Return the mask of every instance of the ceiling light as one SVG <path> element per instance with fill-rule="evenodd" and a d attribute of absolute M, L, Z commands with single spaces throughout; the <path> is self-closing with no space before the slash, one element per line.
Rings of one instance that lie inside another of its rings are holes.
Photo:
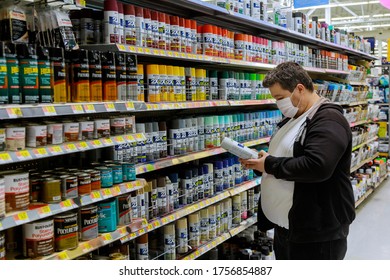
<path fill-rule="evenodd" d="M 320 5 L 307 7 L 295 9 L 293 10 L 304 10 L 315 9 L 333 7 L 339 7 L 344 6 L 342 7 L 351 6 L 355 6 L 373 4 L 378 4 L 381 2 L 379 1 L 360 1 L 362 2 L 358 2 L 340 3 L 333 3 L 326 5 Z M 383 1 L 385 0 L 381 0 Z"/>

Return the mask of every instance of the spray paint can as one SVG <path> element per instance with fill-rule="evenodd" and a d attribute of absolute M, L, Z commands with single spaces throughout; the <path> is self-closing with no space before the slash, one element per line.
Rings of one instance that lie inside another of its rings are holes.
<path fill-rule="evenodd" d="M 145 46 L 145 28 L 144 13 L 144 9 L 141 7 L 136 6 L 135 9 L 135 13 L 136 15 L 135 20 L 136 32 L 137 36 L 136 45 L 139 46 Z"/>
<path fill-rule="evenodd" d="M 90 78 L 88 56 L 88 50 L 73 50 L 72 53 L 72 102 L 90 102 Z"/>
<path fill-rule="evenodd" d="M 224 187 L 224 183 L 223 168 L 223 161 L 218 161 L 214 162 L 214 177 L 215 193 L 217 194 L 223 191 Z"/>
<path fill-rule="evenodd" d="M 232 221 L 233 225 L 239 225 L 241 222 L 241 205 L 242 199 L 240 194 L 233 196 L 232 206 L 233 210 L 233 216 Z"/>
<path fill-rule="evenodd" d="M 160 216 L 161 216 L 167 213 L 167 190 L 165 177 L 158 177 L 157 184 L 157 207 L 158 211 L 157 215 Z"/>
<path fill-rule="evenodd" d="M 179 193 L 180 200 L 180 204 L 183 205 L 187 205 L 192 204 L 193 200 L 192 194 L 193 184 L 192 175 L 192 170 L 185 170 L 180 179 L 180 195 Z"/>
<path fill-rule="evenodd" d="M 185 67 L 186 85 L 186 101 L 195 101 L 197 100 L 196 89 L 196 69 L 187 67 L 186 69 Z"/>
<path fill-rule="evenodd" d="M 191 214 L 188 216 L 188 220 L 189 240 L 189 245 L 193 248 L 191 249 L 195 249 L 200 246 L 200 213 L 198 212 Z"/>
<path fill-rule="evenodd" d="M 22 102 L 28 104 L 35 103 L 39 103 L 39 92 L 38 69 L 38 65 L 36 49 L 34 45 L 19 44 L 16 45 L 20 66 L 20 70 L 19 74 L 21 90 L 22 94 Z"/>
<path fill-rule="evenodd" d="M 118 43 L 123 44 L 125 44 L 124 29 L 124 24 L 125 26 L 124 19 L 124 12 L 123 3 L 118 1 L 117 0 L 118 12 Z"/>
<path fill-rule="evenodd" d="M 20 73 L 19 65 L 19 61 L 17 55 L 16 49 L 16 45 L 12 43 L 5 43 L 4 47 L 6 60 L 7 64 L 8 82 L 8 86 L 9 102 L 11 104 L 18 104 L 22 103 L 21 93 L 19 80 L 20 82 L 19 71 Z"/>
<path fill-rule="evenodd" d="M 99 11 L 93 10 L 92 15 L 94 21 L 93 24 L 94 28 L 93 37 L 93 42 L 96 44 L 101 44 L 103 41 L 103 27 L 104 13 L 103 11 Z"/>
<path fill-rule="evenodd" d="M 165 251 L 164 258 L 166 260 L 176 260 L 176 253 L 175 246 L 176 248 L 175 235 L 175 224 L 173 223 L 164 226 L 164 253 Z"/>
<path fill-rule="evenodd" d="M 144 88 L 144 65 L 140 64 L 138 64 L 137 67 L 137 99 L 135 100 L 141 101 L 145 101 Z"/>
<path fill-rule="evenodd" d="M 108 44 L 111 43 L 119 43 L 119 27 L 118 29 L 119 22 L 118 9 L 118 5 L 116 0 L 105 0 L 104 3 L 104 43 Z"/>
<path fill-rule="evenodd" d="M 88 53 L 89 68 L 90 78 L 90 101 L 94 101 L 101 102 L 103 98 L 102 89 L 102 72 L 101 57 L 101 53 L 100 51 L 90 50 Z"/>
<path fill-rule="evenodd" d="M 212 205 L 207 208 L 209 216 L 209 235 L 208 239 L 211 240 L 215 239 L 217 235 L 216 233 L 217 229 L 217 223 L 216 206 L 214 205 Z"/>
<path fill-rule="evenodd" d="M 126 100 L 132 100 L 137 101 L 138 99 L 138 95 L 142 95 L 141 94 L 138 90 L 138 79 L 137 70 L 138 72 L 137 58 L 135 55 L 129 54 L 125 54 L 126 68 Z M 143 76 L 142 79 L 143 81 Z M 143 91 L 142 94 L 143 96 Z"/>
<path fill-rule="evenodd" d="M 198 200 L 198 195 L 199 177 L 198 169 L 199 168 L 196 167 L 192 168 L 192 188 L 190 193 L 192 196 L 192 202 L 197 202 Z"/>
<path fill-rule="evenodd" d="M 124 29 L 125 43 L 128 45 L 136 45 L 137 40 L 136 23 L 136 16 L 135 9 L 134 5 L 128 4 L 123 4 L 124 8 Z"/>
<path fill-rule="evenodd" d="M 147 77 L 148 91 L 148 102 L 160 102 L 161 100 L 160 94 L 159 75 L 159 65 L 153 64 L 151 64 L 146 66 Z"/>
<path fill-rule="evenodd" d="M 144 234 L 136 239 L 136 250 L 137 260 L 147 260 L 149 259 L 148 240 L 148 234 Z"/>
<path fill-rule="evenodd" d="M 52 47 L 48 48 L 49 52 L 51 68 L 52 72 L 51 78 L 51 82 L 52 94 L 54 103 L 62 103 L 67 101 L 66 84 L 66 72 L 64 58 L 64 50 L 61 48 L 57 48 Z"/>
<path fill-rule="evenodd" d="M 205 209 L 200 210 L 200 243 L 203 244 L 208 242 L 209 240 L 209 215 L 208 208 L 203 208 Z"/>
<path fill-rule="evenodd" d="M 159 75 L 158 84 L 160 88 L 160 100 L 163 101 L 169 101 L 168 97 L 167 82 L 167 69 L 166 65 L 159 65 Z"/>
<path fill-rule="evenodd" d="M 176 221 L 176 223 L 175 228 L 176 226 L 176 243 L 177 247 L 176 248 L 176 252 L 179 254 L 184 254 L 188 252 L 188 235 L 187 218 L 182 218 Z"/>
<path fill-rule="evenodd" d="M 172 184 L 173 194 L 173 206 L 175 210 L 179 208 L 179 182 L 178 173 L 171 173 L 170 175 L 169 173 L 169 178 Z"/>
<path fill-rule="evenodd" d="M 182 89 L 181 79 L 180 74 L 180 68 L 182 67 L 174 66 L 173 67 L 173 78 L 172 76 L 173 82 L 174 97 L 172 100 L 177 102 L 180 101 L 181 101 Z"/>
<path fill-rule="evenodd" d="M 158 136 L 161 147 L 158 149 L 159 153 L 159 158 L 163 158 L 167 157 L 167 153 L 168 149 L 167 144 L 167 129 L 166 122 L 164 121 L 162 121 L 158 123 Z M 154 131 L 156 130 L 154 129 L 153 129 Z"/>
<path fill-rule="evenodd" d="M 78 41 L 82 44 L 93 44 L 94 42 L 94 22 L 93 15 L 92 17 L 93 11 L 90 9 L 82 9 L 80 12 L 80 41 Z"/>
<path fill-rule="evenodd" d="M 50 60 L 50 56 L 48 48 L 40 46 L 37 48 L 38 60 L 38 66 L 39 88 L 39 101 L 42 103 L 52 103 L 53 101 L 52 89 L 51 88 L 52 72 Z"/>
<path fill-rule="evenodd" d="M 8 74 L 7 65 L 7 61 L 5 55 L 5 53 L 4 42 L 0 42 L 0 104 L 5 104 L 9 103 L 9 97 L 8 92 L 9 94 L 8 85 L 9 81 Z"/>
<path fill-rule="evenodd" d="M 122 101 L 126 101 L 126 97 L 127 85 L 126 81 L 127 79 L 127 72 L 126 67 L 125 54 L 123 53 L 115 53 L 116 76 L 117 95 L 117 99 Z"/>
<path fill-rule="evenodd" d="M 103 52 L 101 56 L 102 67 L 102 71 L 103 93 L 103 101 L 116 101 L 118 96 L 117 94 L 116 75 L 115 54 L 112 52 Z"/>

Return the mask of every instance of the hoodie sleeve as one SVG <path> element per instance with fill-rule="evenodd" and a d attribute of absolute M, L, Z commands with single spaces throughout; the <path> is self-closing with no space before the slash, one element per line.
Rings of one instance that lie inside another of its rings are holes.
<path fill-rule="evenodd" d="M 348 128 L 342 123 L 337 120 L 337 118 L 333 118 L 328 114 L 327 118 L 319 119 L 308 129 L 305 142 L 303 155 L 298 157 L 280 157 L 268 156 L 265 161 L 265 171 L 279 179 L 307 183 L 312 183 L 325 181 L 331 177 L 338 163 L 350 145 L 351 138 L 351 132 L 349 126 Z"/>

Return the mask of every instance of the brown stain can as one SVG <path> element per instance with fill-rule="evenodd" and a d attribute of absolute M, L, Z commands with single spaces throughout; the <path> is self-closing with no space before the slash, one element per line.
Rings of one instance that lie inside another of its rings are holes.
<path fill-rule="evenodd" d="M 16 151 L 25 149 L 26 145 L 26 128 L 24 127 L 12 127 L 12 126 L 6 128 L 6 150 L 11 151 Z"/>
<path fill-rule="evenodd" d="M 43 180 L 41 194 L 41 198 L 42 202 L 49 203 L 57 203 L 61 202 L 61 181 L 58 179 L 52 178 L 47 178 Z"/>
<path fill-rule="evenodd" d="M 67 174 L 63 174 L 65 175 L 61 175 L 58 177 L 61 182 L 61 195 L 63 200 L 69 199 L 72 198 L 77 198 L 78 196 L 78 178 L 75 176 L 74 176 Z"/>
<path fill-rule="evenodd" d="M 80 126 L 79 123 L 75 122 L 67 122 L 65 123 L 64 124 L 64 142 L 69 142 L 78 141 L 79 139 Z"/>
<path fill-rule="evenodd" d="M 40 220 L 36 222 L 23 225 L 23 253 L 25 257 L 36 258 L 48 255 L 54 253 L 54 223 L 53 219 L 47 219 L 45 220 Z"/>
<path fill-rule="evenodd" d="M 64 125 L 61 123 L 48 123 L 47 126 L 47 144 L 62 144 L 64 141 Z"/>
<path fill-rule="evenodd" d="M 90 194 L 91 192 L 91 175 L 87 173 L 81 172 L 74 174 L 77 176 L 78 180 L 78 194 L 81 195 Z"/>
<path fill-rule="evenodd" d="M 35 178 L 31 178 L 29 182 L 30 182 L 30 202 L 33 203 L 38 202 L 39 200 L 40 193 L 42 188 L 42 183 L 43 183 L 41 178 L 33 177 Z"/>
<path fill-rule="evenodd" d="M 90 206 L 84 207 L 80 209 L 79 218 L 79 228 L 80 240 L 85 241 L 93 239 L 98 237 L 98 208 L 95 204 Z"/>
<path fill-rule="evenodd" d="M 60 251 L 77 248 L 78 244 L 78 216 L 77 212 L 71 212 L 73 213 L 68 213 L 61 215 L 54 216 L 54 222 L 55 244 L 55 251 Z"/>
<path fill-rule="evenodd" d="M 29 205 L 29 173 L 27 172 L 10 171 L 0 172 L 0 176 L 4 176 L 5 192 L 5 202 L 6 212 L 16 211 L 21 210 L 26 210 Z"/>
<path fill-rule="evenodd" d="M 5 248 L 5 234 L 4 232 L 0 232 L 0 260 L 5 260 L 6 251 Z"/>
<path fill-rule="evenodd" d="M 89 169 L 88 170 L 84 170 L 84 172 L 90 174 L 91 178 L 91 190 L 100 190 L 101 188 L 101 175 L 99 170 Z"/>
<path fill-rule="evenodd" d="M 4 218 L 5 216 L 6 210 L 5 193 L 5 184 L 4 177 L 0 176 L 0 219 Z"/>

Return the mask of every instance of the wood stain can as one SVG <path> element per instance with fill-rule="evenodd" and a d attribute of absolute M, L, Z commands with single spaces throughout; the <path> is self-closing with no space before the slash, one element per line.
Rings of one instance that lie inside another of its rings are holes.
<path fill-rule="evenodd" d="M 43 180 L 41 194 L 41 198 L 42 202 L 49 203 L 57 203 L 61 202 L 61 181 L 52 177 L 51 178 L 47 178 Z"/>
<path fill-rule="evenodd" d="M 28 147 L 34 147 L 32 148 L 46 146 L 47 144 L 47 125 L 32 125 L 34 124 L 27 126 L 26 132 L 27 136 L 26 138 L 27 140 L 26 142 Z"/>
<path fill-rule="evenodd" d="M 79 137 L 80 130 L 80 126 L 78 122 L 65 122 L 64 125 L 64 142 L 69 142 L 78 141 Z"/>
<path fill-rule="evenodd" d="M 85 241 L 93 239 L 98 237 L 98 208 L 95 204 L 90 206 L 84 207 L 80 209 L 79 216 L 79 230 L 80 240 Z"/>
<path fill-rule="evenodd" d="M 19 210 L 26 210 L 29 204 L 29 173 L 27 172 L 10 171 L 7 171 L 0 173 L 0 176 L 4 177 L 5 190 L 5 194 L 6 212 L 9 212 Z"/>
<path fill-rule="evenodd" d="M 53 219 L 48 219 L 46 220 L 40 220 L 36 222 L 23 225 L 23 253 L 25 257 L 36 258 L 48 255 L 54 253 L 54 223 Z"/>
<path fill-rule="evenodd" d="M 108 119 L 97 119 L 93 122 L 95 122 L 94 131 L 94 137 L 95 139 L 102 138 L 106 138 L 110 137 L 110 120 Z"/>
<path fill-rule="evenodd" d="M 26 143 L 26 129 L 25 127 L 21 127 L 9 126 L 11 127 L 6 127 L 6 150 L 11 151 L 16 151 L 25 149 Z"/>
<path fill-rule="evenodd" d="M 72 102 L 90 102 L 90 78 L 88 56 L 88 50 L 73 50 L 72 53 Z"/>
<path fill-rule="evenodd" d="M 78 180 L 78 194 L 81 195 L 90 194 L 91 192 L 91 175 L 87 173 L 81 172 L 74 174 L 77 176 Z"/>
<path fill-rule="evenodd" d="M 94 121 L 81 121 L 80 123 L 80 127 L 79 140 L 92 140 L 94 136 Z"/>
<path fill-rule="evenodd" d="M 100 171 L 92 169 L 87 169 L 89 170 L 84 170 L 83 172 L 90 174 L 91 180 L 91 190 L 100 190 L 101 188 L 101 176 Z"/>
<path fill-rule="evenodd" d="M 54 224 L 55 246 L 55 251 L 60 251 L 77 248 L 78 244 L 78 216 L 77 212 L 73 212 L 60 215 L 54 216 Z"/>
<path fill-rule="evenodd" d="M 75 176 L 74 176 L 67 174 L 63 174 L 65 175 L 61 175 L 58 177 L 61 182 L 61 196 L 63 200 L 69 199 L 72 198 L 77 198 L 78 196 L 78 178 Z"/>
<path fill-rule="evenodd" d="M 127 225 L 131 223 L 132 222 L 131 203 L 131 196 L 130 194 L 126 194 L 124 195 L 118 196 L 117 199 L 118 208 L 119 216 L 118 224 L 121 225 Z"/>
<path fill-rule="evenodd" d="M 62 144 L 64 141 L 64 125 L 61 123 L 47 123 L 47 144 Z"/>

